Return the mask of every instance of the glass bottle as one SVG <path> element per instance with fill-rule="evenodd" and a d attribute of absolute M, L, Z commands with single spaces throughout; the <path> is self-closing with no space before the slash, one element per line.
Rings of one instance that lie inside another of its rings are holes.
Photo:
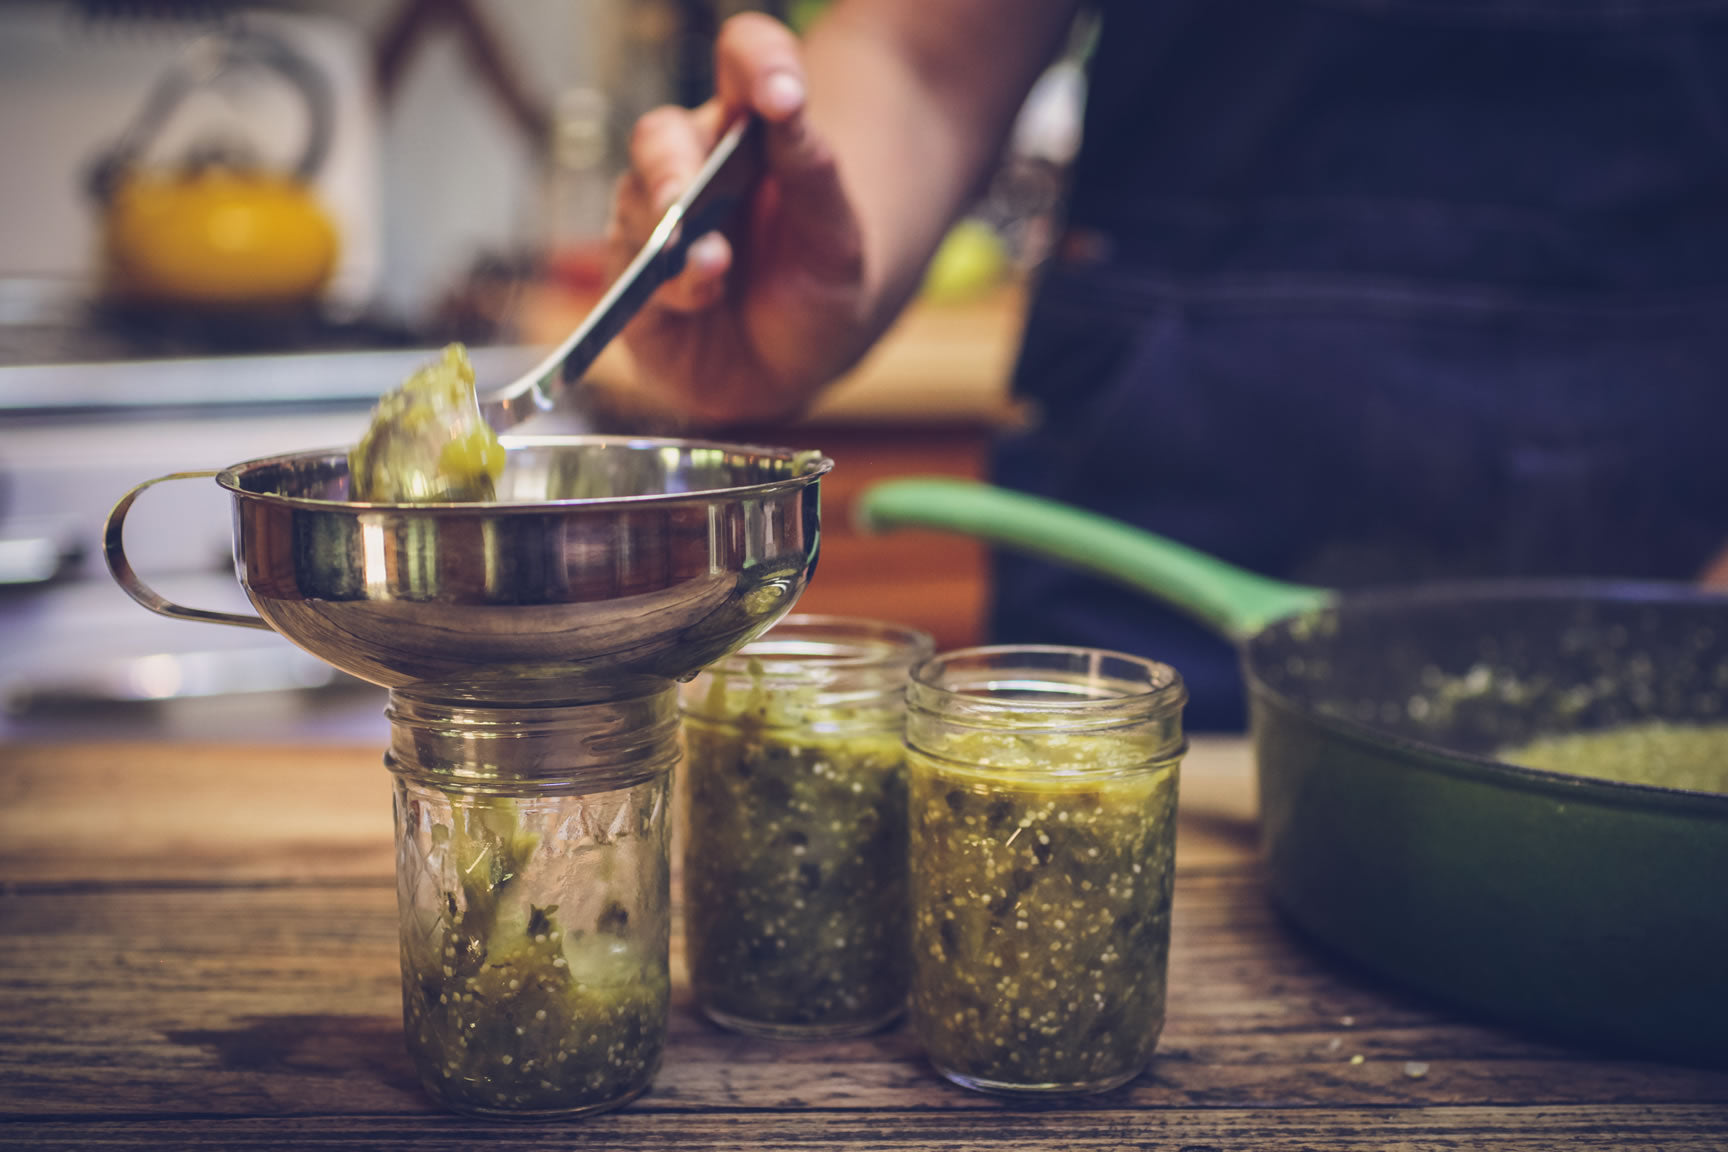
<path fill-rule="evenodd" d="M 667 1032 L 669 992 L 669 781 L 678 754 L 676 690 L 671 687 L 643 698 L 577 706 L 498 708 L 433 702 L 393 692 L 388 712 L 393 736 L 385 764 L 393 771 L 405 1031 L 410 1054 L 427 1091 L 447 1107 L 469 1114 L 519 1118 L 570 1117 L 617 1107 L 645 1091 L 659 1066 Z"/>
<path fill-rule="evenodd" d="M 932 651 L 932 639 L 922 632 L 869 620 L 804 615 L 787 617 L 762 637 L 699 675 L 683 689 L 687 795 L 683 859 L 686 948 L 697 1003 L 711 1020 L 737 1031 L 783 1037 L 845 1036 L 876 1031 L 902 1014 L 908 973 L 903 722 L 907 670 Z"/>
<path fill-rule="evenodd" d="M 1136 1077 L 1152 1057 L 1164 1019 L 1179 761 L 1186 748 L 1180 718 L 1187 693 L 1175 669 L 1136 657 L 1087 649 L 1027 646 L 966 649 L 937 656 L 913 669 L 907 713 L 913 966 L 909 1019 L 930 1060 L 941 1074 L 965 1087 L 1005 1093 L 1076 1094 L 1106 1091 Z"/>

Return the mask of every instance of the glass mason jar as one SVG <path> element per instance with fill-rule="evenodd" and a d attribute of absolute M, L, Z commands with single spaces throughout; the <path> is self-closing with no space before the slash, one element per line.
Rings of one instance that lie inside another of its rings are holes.
<path fill-rule="evenodd" d="M 687 794 L 683 825 L 686 949 L 697 1003 L 711 1020 L 740 1032 L 784 1037 L 855 1036 L 881 1028 L 903 1012 L 908 972 L 903 723 L 907 671 L 932 651 L 932 638 L 921 632 L 874 621 L 820 616 L 791 616 L 736 654 L 709 668 L 682 690 Z"/>
<path fill-rule="evenodd" d="M 388 711 L 393 739 L 385 761 L 393 774 L 401 960 L 406 1043 L 426 1090 L 447 1107 L 463 1113 L 512 1118 L 570 1117 L 616 1107 L 645 1091 L 659 1066 L 667 1032 L 669 993 L 669 780 L 678 755 L 676 689 L 642 698 L 579 706 L 497 708 L 436 703 L 393 693 Z"/>
<path fill-rule="evenodd" d="M 1187 694 L 1178 673 L 1168 666 L 1122 654 L 1075 648 L 1026 646 L 966 649 L 936 656 L 912 670 L 907 714 L 913 966 L 909 1019 L 930 1060 L 940 1073 L 965 1087 L 1007 1093 L 1075 1094 L 1107 1091 L 1137 1076 L 1153 1054 L 1164 1021 L 1179 761 L 1186 748 L 1180 718 Z"/>

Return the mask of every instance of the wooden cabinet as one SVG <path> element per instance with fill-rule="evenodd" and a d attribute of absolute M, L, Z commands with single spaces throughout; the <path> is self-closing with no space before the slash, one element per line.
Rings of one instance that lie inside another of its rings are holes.
<path fill-rule="evenodd" d="M 1014 416 L 1007 389 L 1020 330 L 1023 291 L 1013 284 L 993 295 L 968 303 L 912 306 L 854 373 L 837 382 L 802 422 L 761 432 L 773 441 L 823 450 L 836 464 L 823 487 L 823 541 L 817 572 L 796 610 L 869 617 L 902 623 L 929 631 L 942 650 L 983 643 L 988 594 L 987 550 L 974 540 L 952 534 L 916 531 L 871 535 L 858 531 L 852 510 L 858 493 L 877 481 L 909 475 L 937 475 L 984 479 L 992 436 Z"/>
<path fill-rule="evenodd" d="M 766 432 L 774 441 L 823 450 L 836 464 L 822 486 L 822 538 L 817 570 L 795 611 L 865 617 L 900 623 L 930 632 L 943 650 L 982 642 L 987 593 L 986 549 L 972 538 L 917 530 L 874 535 L 860 531 L 853 515 L 857 495 L 874 482 L 907 475 L 943 475 L 976 479 L 984 477 L 990 430 L 980 426 L 885 425 L 868 427 L 804 427 Z"/>

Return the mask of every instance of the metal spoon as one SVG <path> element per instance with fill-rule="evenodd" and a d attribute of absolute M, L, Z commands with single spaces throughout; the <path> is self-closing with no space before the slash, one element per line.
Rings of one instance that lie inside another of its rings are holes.
<path fill-rule="evenodd" d="M 504 432 L 529 417 L 552 409 L 569 393 L 600 354 L 658 287 L 682 271 L 691 243 L 724 225 L 759 177 L 764 164 L 761 123 L 755 116 L 745 115 L 725 132 L 688 188 L 661 218 L 648 240 L 577 329 L 535 367 L 514 382 L 479 398 L 483 417 L 495 431 Z"/>

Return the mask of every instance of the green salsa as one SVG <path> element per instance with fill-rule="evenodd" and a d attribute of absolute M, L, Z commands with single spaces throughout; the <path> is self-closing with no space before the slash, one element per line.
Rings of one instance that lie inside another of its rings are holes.
<path fill-rule="evenodd" d="M 607 903 L 591 927 L 571 930 L 561 923 L 556 906 L 534 906 L 515 891 L 538 839 L 520 828 L 514 800 L 482 797 L 461 799 L 448 833 L 458 887 L 440 894 L 438 919 L 422 933 L 404 934 L 402 954 L 406 1035 L 410 1052 L 429 1092 L 455 1110 L 491 1115 L 568 1114 L 614 1106 L 642 1092 L 662 1059 L 670 984 L 664 955 L 651 955 L 632 938 L 628 911 L 616 901 Z"/>
<path fill-rule="evenodd" d="M 1106 764 L 1107 748 L 1095 738 L 1070 746 L 1059 735 L 1022 740 L 1003 735 L 971 746 L 962 738 L 943 750 L 953 759 L 909 752 L 914 975 L 910 1017 L 932 1061 L 949 1076 L 976 1088 L 1098 1092 L 1138 1075 L 1152 1056 L 1164 1021 L 1178 762 Z"/>
<path fill-rule="evenodd" d="M 376 405 L 367 431 L 349 455 L 352 497 L 360 501 L 424 503 L 491 501 L 505 462 L 505 450 L 483 418 L 478 405 L 474 373 L 465 349 L 457 343 L 445 348 L 440 359 L 414 373 L 402 386 L 384 395 Z"/>
<path fill-rule="evenodd" d="M 759 704 L 721 719 L 686 714 L 684 722 L 690 805 L 684 868 L 687 943 L 694 990 L 705 1011 L 722 1023 L 765 1032 L 843 1034 L 875 1030 L 901 1013 L 908 979 L 905 757 L 898 734 L 883 732 L 829 734 L 768 724 Z"/>
<path fill-rule="evenodd" d="M 1545 736 L 1523 745 L 1500 750 L 1496 757 L 1507 762 L 1533 768 L 1600 779 L 1709 792 L 1728 793 L 1728 724 L 1689 724 L 1666 721 L 1649 721 L 1599 730 Z"/>

